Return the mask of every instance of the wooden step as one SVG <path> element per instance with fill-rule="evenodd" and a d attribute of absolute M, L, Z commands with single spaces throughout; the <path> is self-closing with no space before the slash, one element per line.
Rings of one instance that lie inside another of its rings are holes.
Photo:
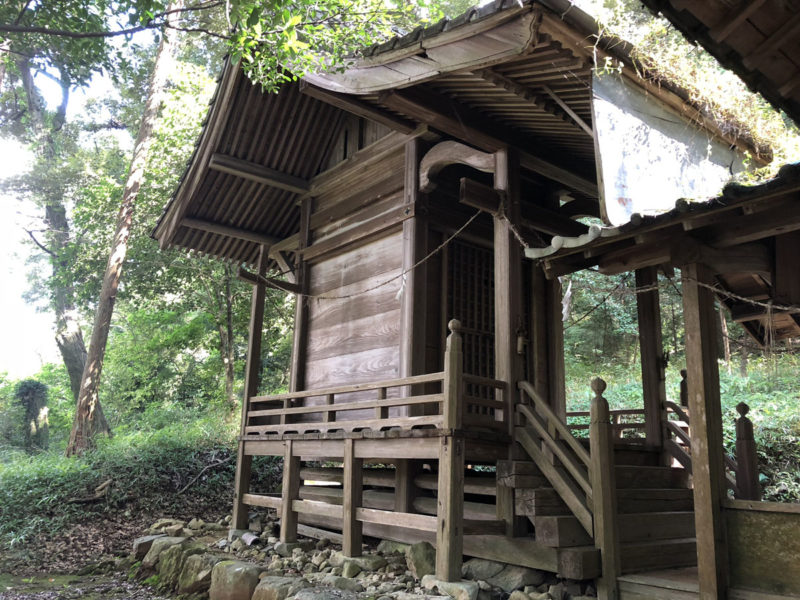
<path fill-rule="evenodd" d="M 661 458 L 661 453 L 660 449 L 628 444 L 616 444 L 614 449 L 615 465 L 658 466 L 659 466 Z"/>
<path fill-rule="evenodd" d="M 625 489 L 636 488 L 688 488 L 688 474 L 685 469 L 681 469 L 669 467 L 620 465 L 615 469 L 617 487 Z"/>
<path fill-rule="evenodd" d="M 617 498 L 618 512 L 621 514 L 632 513 L 690 511 L 694 509 L 693 490 L 684 488 L 647 488 L 641 489 L 632 488 L 628 489 L 618 489 Z"/>
<path fill-rule="evenodd" d="M 569 515 L 573 514 L 554 489 L 549 487 L 542 487 L 534 489 L 519 489 L 515 490 L 515 496 L 516 514 L 520 516 L 526 516 L 532 518 L 539 516 L 548 516 Z"/>
<path fill-rule="evenodd" d="M 676 512 L 622 514 L 618 516 L 620 543 L 643 542 L 653 540 L 686 539 L 695 536 L 694 513 L 689 511 Z M 539 516 L 532 519 L 535 527 L 535 537 L 538 542 L 549 547 L 569 547 L 593 544 L 593 540 L 574 516 L 567 515 L 559 516 Z"/>
<path fill-rule="evenodd" d="M 678 569 L 662 570 L 638 574 L 623 575 L 618 580 L 619 596 L 620 600 L 696 600 L 699 596 L 699 590 L 696 566 Z"/>
<path fill-rule="evenodd" d="M 697 561 L 696 548 L 696 540 L 692 538 L 679 538 L 679 539 L 647 541 L 643 542 L 623 543 L 620 550 L 621 555 L 622 573 L 629 573 L 657 569 L 663 569 L 696 565 Z"/>

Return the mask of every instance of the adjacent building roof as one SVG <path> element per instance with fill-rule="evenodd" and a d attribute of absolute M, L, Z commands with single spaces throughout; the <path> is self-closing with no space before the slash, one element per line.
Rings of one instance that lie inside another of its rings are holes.
<path fill-rule="evenodd" d="M 713 0 L 690 2 L 683 0 L 641 0 L 652 10 L 662 14 L 679 29 L 688 40 L 701 45 L 725 67 L 737 73 L 752 90 L 760 93 L 776 108 L 782 110 L 800 126 L 800 0 Z"/>

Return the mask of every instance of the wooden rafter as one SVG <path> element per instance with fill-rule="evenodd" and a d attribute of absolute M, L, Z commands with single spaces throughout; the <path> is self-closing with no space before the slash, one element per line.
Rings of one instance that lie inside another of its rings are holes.
<path fill-rule="evenodd" d="M 400 133 L 409 134 L 416 128 L 416 123 L 391 114 L 352 96 L 325 90 L 301 80 L 299 88 L 302 93 L 348 112 L 382 124 Z"/>
<path fill-rule="evenodd" d="M 589 136 L 593 136 L 593 132 L 583 119 L 546 85 L 541 86 L 543 92 L 554 101 L 555 105 L 534 89 L 521 84 L 491 69 L 485 69 L 479 73 L 480 77 L 533 104 L 545 112 L 561 120 L 576 125 Z"/>
<path fill-rule="evenodd" d="M 309 184 L 307 180 L 284 173 L 268 167 L 223 154 L 216 153 L 211 156 L 209 163 L 209 168 L 218 171 L 295 193 L 302 194 L 309 190 Z"/>
<path fill-rule="evenodd" d="M 709 30 L 710 37 L 720 44 L 726 39 L 749 17 L 757 11 L 767 0 L 751 0 L 747 5 L 742 8 L 733 11 L 720 23 Z"/>
<path fill-rule="evenodd" d="M 743 63 L 746 68 L 751 69 L 759 65 L 772 53 L 779 50 L 785 44 L 796 37 L 798 31 L 800 31 L 800 13 L 798 13 L 781 26 L 779 29 L 769 36 L 753 51 L 743 58 Z"/>
<path fill-rule="evenodd" d="M 201 219 L 187 217 L 181 221 L 181 225 L 193 229 L 204 231 L 238 239 L 254 242 L 269 247 L 279 241 L 278 238 L 253 231 Z"/>

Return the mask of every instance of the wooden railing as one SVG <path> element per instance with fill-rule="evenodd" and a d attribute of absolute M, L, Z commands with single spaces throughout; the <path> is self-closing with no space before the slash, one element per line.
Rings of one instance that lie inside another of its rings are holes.
<path fill-rule="evenodd" d="M 445 369 L 441 372 L 374 382 L 301 391 L 265 396 L 250 397 L 243 435 L 247 440 L 286 434 L 371 431 L 426 428 L 455 429 L 466 427 L 506 433 L 510 399 L 505 382 L 463 373 L 463 359 L 460 322 L 453 320 L 448 325 L 450 329 L 445 356 Z M 471 395 L 463 393 L 467 388 Z"/>
<path fill-rule="evenodd" d="M 594 378 L 591 384 L 595 394 L 589 415 L 590 448 L 589 452 L 529 382 L 520 382 L 521 401 L 517 406 L 517 411 L 523 421 L 515 430 L 516 441 L 521 444 L 589 535 L 593 537 L 596 547 L 600 550 L 603 572 L 598 589 L 600 598 L 616 598 L 616 578 L 619 574 L 619 546 L 616 519 L 616 486 L 614 466 L 614 440 L 616 435 L 607 401 L 602 395 L 607 386 L 601 378 Z"/>
<path fill-rule="evenodd" d="M 736 421 L 736 458 L 724 454 L 726 484 L 737 499 L 760 500 L 760 488 L 758 480 L 757 459 L 752 423 L 746 415 L 749 411 L 749 406 L 743 402 L 736 406 L 740 416 Z M 690 416 L 688 407 L 680 406 L 673 402 L 666 401 L 667 419 L 664 423 L 664 450 L 690 473 L 692 472 L 690 425 Z"/>
<path fill-rule="evenodd" d="M 644 433 L 645 429 L 644 416 L 644 409 L 615 409 L 609 411 L 612 428 L 615 439 L 625 439 L 629 441 L 643 440 L 645 436 L 625 436 L 624 433 L 629 432 Z M 590 415 L 590 411 L 569 411 L 566 414 L 568 428 L 579 437 L 581 432 L 587 432 L 590 428 L 589 419 Z"/>

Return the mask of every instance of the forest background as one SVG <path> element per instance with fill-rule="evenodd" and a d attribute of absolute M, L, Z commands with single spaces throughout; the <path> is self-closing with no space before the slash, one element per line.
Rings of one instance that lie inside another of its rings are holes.
<path fill-rule="evenodd" d="M 73 459 L 64 456 L 75 413 L 79 370 L 72 365 L 91 329 L 136 137 L 145 107 L 150 80 L 166 17 L 146 2 L 128 6 L 129 23 L 114 23 L 127 34 L 107 37 L 102 48 L 88 39 L 38 34 L 25 48 L 0 39 L 0 136 L 31 149 L 31 168 L 1 182 L 3 192 L 36 218 L 25 232 L 29 254 L 12 259 L 30 282 L 26 300 L 53 315 L 53 332 L 64 360 L 45 364 L 31 377 L 19 381 L 0 370 L 0 551 L 10 551 L 1 561 L 29 561 L 55 534 L 73 532 L 99 516 L 116 528 L 165 515 L 216 517 L 229 511 L 249 314 L 250 286 L 237 280 L 234 266 L 174 251 L 161 252 L 149 234 L 177 185 L 197 139 L 226 52 L 248 57 L 250 76 L 269 87 L 280 82 L 279 59 L 289 57 L 299 69 L 308 68 L 306 40 L 315 30 L 303 31 L 294 14 L 277 11 L 262 23 L 263 5 L 234 2 L 247 26 L 228 40 L 213 32 L 226 30 L 223 2 L 209 2 L 173 32 L 173 58 L 154 127 L 135 212 L 98 393 L 112 436 L 97 438 L 95 449 Z M 725 444 L 733 446 L 734 406 L 743 400 L 752 407 L 765 500 L 800 501 L 800 418 L 797 377 L 800 356 L 791 343 L 762 350 L 722 311 L 720 349 Z M 641 60 L 687 87 L 697 100 L 719 116 L 748 124 L 752 135 L 773 145 L 773 166 L 755 176 L 768 178 L 782 163 L 800 161 L 800 139 L 797 128 L 667 25 L 629 0 L 588 0 L 575 3 L 639 48 Z M 611 408 L 640 408 L 642 401 L 633 277 L 604 277 L 590 271 L 563 278 L 569 410 L 587 409 L 591 376 L 602 376 L 608 383 Z M 261 388 L 267 394 L 287 388 L 294 297 L 272 289 L 267 292 Z M 415 19 L 458 15 L 472 4 L 465 0 L 410 5 L 395 15 L 398 23 L 371 21 L 343 39 L 322 41 L 339 54 L 413 24 Z M 664 343 L 669 354 L 668 395 L 676 400 L 684 357 L 680 278 L 661 279 Z M 32 438 L 26 425 L 24 397 L 41 396 L 49 423 L 48 436 Z M 98 29 L 113 29 L 97 9 L 121 4 L 66 2 Z M 254 43 L 270 27 L 279 32 L 280 53 L 253 51 Z M 256 466 L 265 488 L 275 487 L 280 466 L 265 460 Z M 0 23 L 14 23 L 33 2 L 0 10 Z M 71 503 L 111 480 L 101 503 Z M 68 106 L 80 89 L 89 92 L 82 110 L 75 115 Z M 356 4 L 337 0 L 333 12 L 341 17 Z M 48 16 L 53 30 L 63 26 L 55 14 Z M 192 494 L 181 493 L 191 483 Z"/>

